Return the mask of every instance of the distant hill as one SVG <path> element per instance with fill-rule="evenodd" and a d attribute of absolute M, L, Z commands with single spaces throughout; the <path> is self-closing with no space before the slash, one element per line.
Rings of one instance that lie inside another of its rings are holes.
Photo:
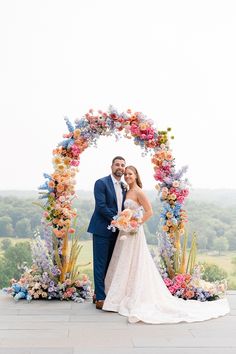
<path fill-rule="evenodd" d="M 236 206 L 236 189 L 193 189 L 195 190 L 190 190 L 189 200 L 197 201 L 201 201 L 209 203 L 216 204 L 222 207 L 227 207 Z"/>
<path fill-rule="evenodd" d="M 188 198 L 188 200 L 200 202 L 204 202 L 218 205 L 222 207 L 229 207 L 236 206 L 236 189 L 192 189 Z M 38 190 L 0 190 L 0 196 L 3 197 L 13 196 L 22 199 L 37 199 L 38 195 Z M 93 199 L 93 191 L 79 190 L 77 192 L 79 198 L 84 199 Z M 154 188 L 153 190 L 147 190 L 146 192 L 151 200 L 155 200 L 158 196 Z"/>

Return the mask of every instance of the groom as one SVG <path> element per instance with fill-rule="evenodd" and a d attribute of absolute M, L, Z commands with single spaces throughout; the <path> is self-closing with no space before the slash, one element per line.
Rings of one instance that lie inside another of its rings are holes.
<path fill-rule="evenodd" d="M 105 287 L 104 282 L 109 263 L 111 258 L 116 241 L 118 231 L 115 233 L 107 228 L 110 224 L 114 216 L 124 208 L 123 202 L 124 203 L 126 192 L 123 182 L 121 182 L 121 177 L 123 176 L 125 169 L 125 159 L 120 156 L 116 156 L 112 161 L 111 169 L 112 173 L 108 176 L 97 180 L 94 187 L 95 209 L 93 214 L 87 231 L 93 234 L 93 257 L 94 275 L 95 291 L 94 300 L 97 309 L 102 309 L 103 303 L 105 299 Z"/>

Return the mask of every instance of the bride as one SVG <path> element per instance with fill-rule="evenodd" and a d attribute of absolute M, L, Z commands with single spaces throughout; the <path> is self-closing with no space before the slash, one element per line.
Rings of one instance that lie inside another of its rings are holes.
<path fill-rule="evenodd" d="M 118 236 L 118 237 L 105 280 L 105 287 L 106 297 L 102 310 L 118 312 L 120 315 L 127 316 L 130 323 L 134 323 L 140 321 L 153 324 L 202 321 L 224 315 L 229 312 L 229 306 L 226 298 L 213 301 L 202 302 L 195 300 L 185 300 L 172 296 L 165 284 L 153 260 L 148 248 L 145 237 L 143 226 L 141 225 L 136 236 L 129 236 L 124 240 Z M 142 190 L 142 184 L 137 169 L 131 165 L 125 168 L 125 180 L 129 187 L 126 197 L 125 204 L 125 208 L 135 209 L 139 208 L 143 208 L 143 213 L 142 224 L 147 221 L 153 214 L 151 204 L 144 192 Z"/>

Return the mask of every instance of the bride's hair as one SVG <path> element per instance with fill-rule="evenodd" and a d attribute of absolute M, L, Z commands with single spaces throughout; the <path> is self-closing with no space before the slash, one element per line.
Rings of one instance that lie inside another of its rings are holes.
<path fill-rule="evenodd" d="M 133 171 L 136 176 L 136 182 L 139 187 L 142 188 L 142 183 L 140 177 L 140 176 L 137 170 L 134 166 L 130 165 L 129 167 L 128 165 L 125 169 L 125 170 L 129 169 Z"/>

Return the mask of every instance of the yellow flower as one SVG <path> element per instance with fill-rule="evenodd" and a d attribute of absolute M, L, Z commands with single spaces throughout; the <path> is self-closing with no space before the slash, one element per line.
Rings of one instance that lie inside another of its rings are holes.
<path fill-rule="evenodd" d="M 61 157 L 57 156 L 53 158 L 53 163 L 57 165 L 61 164 L 62 162 L 62 161 Z"/>
<path fill-rule="evenodd" d="M 139 126 L 140 130 L 144 130 L 143 131 L 147 129 L 147 124 L 144 123 L 140 123 Z"/>
<path fill-rule="evenodd" d="M 63 163 L 64 161 L 64 164 L 68 167 L 70 165 L 71 159 L 72 158 L 66 157 L 65 156 Z"/>
<path fill-rule="evenodd" d="M 64 164 L 59 164 L 57 167 L 58 170 L 60 171 L 64 171 L 65 169 L 66 168 Z"/>
<path fill-rule="evenodd" d="M 81 133 L 80 129 L 75 129 L 73 135 L 75 140 L 79 137 Z"/>

